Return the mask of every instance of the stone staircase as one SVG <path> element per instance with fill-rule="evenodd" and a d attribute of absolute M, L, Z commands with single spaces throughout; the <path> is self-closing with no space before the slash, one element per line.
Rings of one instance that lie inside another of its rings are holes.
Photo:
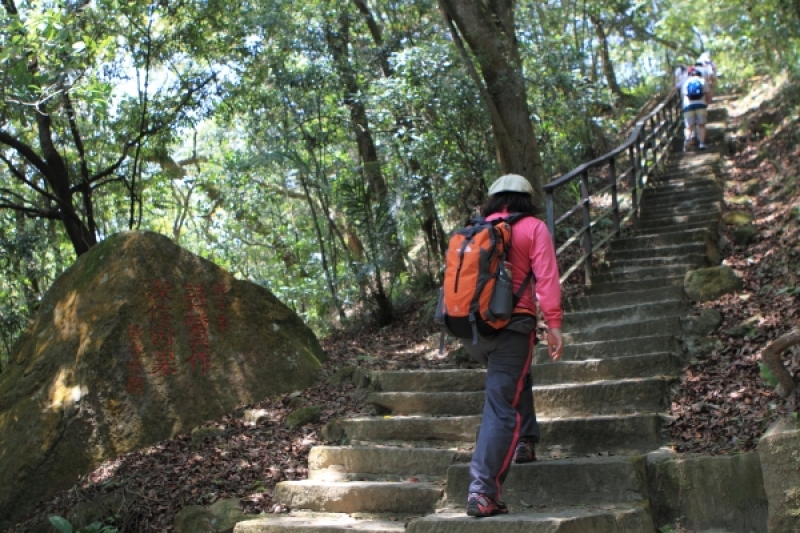
<path fill-rule="evenodd" d="M 680 318 L 687 314 L 688 304 L 682 285 L 686 270 L 719 263 L 718 235 L 722 206 L 720 156 L 727 112 L 721 107 L 711 110 L 707 152 L 672 153 L 642 197 L 642 215 L 632 234 L 613 242 L 587 296 L 567 302 L 563 327 L 567 344 L 561 362 L 551 363 L 542 345 L 537 349 L 532 373 L 535 385 L 534 396 L 542 434 L 536 463 L 512 466 L 501 495 L 511 514 L 481 520 L 465 516 L 470 453 L 481 418 L 485 374 L 483 370 L 393 371 L 379 375 L 380 390 L 367 398 L 384 415 L 340 420 L 348 446 L 317 446 L 310 451 L 308 480 L 278 483 L 273 500 L 290 508 L 292 514 L 237 523 L 235 533 L 271 533 L 280 531 L 322 533 L 345 531 L 435 533 L 463 532 L 632 533 L 657 531 L 650 512 L 645 455 L 669 443 L 665 433 L 670 387 L 682 365 Z"/>

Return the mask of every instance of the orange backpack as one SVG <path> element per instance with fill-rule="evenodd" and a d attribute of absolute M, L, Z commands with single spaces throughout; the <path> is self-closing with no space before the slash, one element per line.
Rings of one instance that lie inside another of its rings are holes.
<path fill-rule="evenodd" d="M 443 325 L 440 352 L 443 348 L 445 329 L 455 337 L 473 340 L 473 344 L 477 344 L 478 334 L 487 336 L 506 326 L 510 320 L 516 305 L 533 278 L 533 271 L 529 272 L 517 292 L 513 292 L 512 280 L 505 264 L 510 249 L 512 225 L 529 214 L 512 214 L 488 222 L 482 217 L 471 219 L 467 226 L 456 231 L 450 238 L 447 251 L 443 285 L 441 289 L 434 321 Z"/>

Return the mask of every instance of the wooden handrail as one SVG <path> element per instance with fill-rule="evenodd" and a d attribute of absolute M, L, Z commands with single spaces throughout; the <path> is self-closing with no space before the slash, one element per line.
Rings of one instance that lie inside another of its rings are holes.
<path fill-rule="evenodd" d="M 559 256 L 570 246 L 580 241 L 583 249 L 578 260 L 565 268 L 565 273 L 561 278 L 561 283 L 583 263 L 585 285 L 591 285 L 593 255 L 611 242 L 612 238 L 620 235 L 622 226 L 633 217 L 638 217 L 639 201 L 642 191 L 659 166 L 682 122 L 680 93 L 674 88 L 655 109 L 639 121 L 623 143 L 606 154 L 579 166 L 563 176 L 557 178 L 544 186 L 546 206 L 546 220 Z M 580 200 L 557 218 L 555 211 L 554 192 L 575 181 L 579 180 Z M 556 228 L 581 211 L 582 219 L 577 234 L 558 247 Z M 618 187 L 621 183 L 630 185 L 631 211 L 623 219 L 620 212 Z M 592 221 L 592 197 L 603 193 L 611 195 L 611 207 L 605 210 Z M 598 221 L 610 217 L 613 232 L 600 240 L 597 244 L 593 244 L 592 229 L 598 226 Z M 607 177 L 598 191 L 590 191 L 590 170 L 601 169 L 607 168 Z M 627 167 L 618 169 L 618 161 L 627 157 Z"/>

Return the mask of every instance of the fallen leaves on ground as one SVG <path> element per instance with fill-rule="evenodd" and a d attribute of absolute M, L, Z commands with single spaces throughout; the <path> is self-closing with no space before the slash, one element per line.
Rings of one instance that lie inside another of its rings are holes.
<path fill-rule="evenodd" d="M 744 143 L 743 149 L 731 157 L 724 191 L 727 209 L 748 210 L 753 216 L 756 240 L 748 245 L 734 245 L 733 226 L 726 227 L 726 238 L 731 244 L 722 263 L 729 266 L 743 279 L 744 290 L 739 293 L 726 295 L 714 301 L 694 305 L 697 312 L 705 308 L 714 308 L 722 314 L 724 321 L 714 336 L 721 342 L 707 357 L 693 361 L 686 367 L 672 400 L 671 409 L 676 420 L 669 427 L 676 451 L 721 454 L 753 450 L 769 425 L 780 417 L 795 414 L 800 404 L 800 391 L 785 399 L 780 397 L 759 373 L 760 352 L 770 343 L 800 322 L 800 194 L 798 178 L 800 166 L 800 126 L 793 116 L 800 107 L 800 96 L 795 89 L 788 87 L 778 100 L 732 120 L 730 124 Z M 800 380 L 800 347 L 796 346 L 785 354 L 785 365 L 796 379 Z M 743 335 L 731 329 L 749 319 L 753 322 Z M 743 204 L 738 200 L 744 196 L 750 199 Z"/>

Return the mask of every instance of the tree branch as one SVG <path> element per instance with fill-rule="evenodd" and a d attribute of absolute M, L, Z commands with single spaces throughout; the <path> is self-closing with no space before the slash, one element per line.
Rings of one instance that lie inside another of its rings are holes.
<path fill-rule="evenodd" d="M 110 166 L 103 170 L 91 176 L 88 182 L 93 183 L 108 176 L 117 171 L 127 158 L 129 150 L 140 142 L 145 138 L 157 134 L 171 124 L 179 114 L 181 108 L 186 105 L 193 96 L 196 91 L 207 85 L 216 78 L 216 74 L 212 74 L 207 78 L 193 88 L 189 88 L 180 103 L 175 106 L 170 119 L 162 121 L 159 125 L 146 129 L 140 131 L 135 138 L 128 141 L 123 145 L 123 151 L 119 158 Z"/>
<path fill-rule="evenodd" d="M 2 3 L 5 9 L 8 14 L 14 16 L 18 15 L 18 12 L 13 0 L 2 0 Z"/>
<path fill-rule="evenodd" d="M 194 156 L 176 161 L 171 156 L 157 157 L 152 155 L 144 157 L 146 161 L 160 165 L 163 170 L 170 174 L 176 179 L 181 179 L 185 177 L 187 173 L 184 167 L 192 165 L 197 165 L 200 163 L 207 162 L 208 158 L 204 156 Z"/>
<path fill-rule="evenodd" d="M 762 360 L 764 364 L 778 381 L 778 385 L 775 390 L 780 396 L 786 398 L 793 392 L 796 384 L 792 376 L 783 364 L 781 356 L 784 351 L 793 346 L 800 343 L 800 327 L 795 327 L 794 329 L 775 340 L 762 351 Z"/>
<path fill-rule="evenodd" d="M 449 29 L 455 44 L 470 77 L 473 80 L 493 118 L 492 123 L 497 124 L 499 128 L 503 127 L 502 120 L 499 113 L 490 96 L 483 80 L 475 67 L 469 55 L 458 31 L 452 19 L 443 6 L 441 10 L 446 24 Z"/>
<path fill-rule="evenodd" d="M 27 215 L 42 218 L 54 220 L 62 220 L 63 216 L 59 210 L 47 210 L 47 211 L 36 208 L 28 207 L 12 202 L 9 200 L 4 198 L 0 198 L 0 209 L 10 209 L 21 212 Z"/>
<path fill-rule="evenodd" d="M 699 53 L 690 47 L 660 37 L 652 33 L 638 24 L 630 17 L 625 16 L 617 22 L 616 21 L 611 25 L 617 29 L 621 26 L 630 28 L 639 40 L 650 40 L 658 43 L 678 52 L 687 54 L 691 56 L 695 56 Z"/>
<path fill-rule="evenodd" d="M 13 163 L 2 154 L 0 154 L 0 160 L 6 163 L 7 166 L 12 175 L 29 187 L 38 193 L 51 200 L 58 202 L 58 198 L 28 179 Z"/>
<path fill-rule="evenodd" d="M 64 89 L 63 97 L 69 125 L 75 146 L 78 152 L 80 161 L 81 175 L 84 182 L 88 184 L 89 176 L 88 166 L 85 155 L 85 148 L 78 127 L 76 119 L 76 115 L 70 98 L 68 92 Z"/>
<path fill-rule="evenodd" d="M 389 77 L 393 77 L 393 72 L 390 64 L 388 60 L 389 51 L 384 44 L 381 28 L 372 14 L 365 0 L 352 0 L 364 18 L 372 36 L 374 42 L 378 48 L 379 60 L 384 76 Z"/>
<path fill-rule="evenodd" d="M 48 176 L 50 171 L 47 163 L 41 158 L 36 153 L 31 147 L 25 144 L 14 137 L 1 130 L 0 131 L 0 143 L 4 144 L 12 148 L 21 156 L 40 171 L 43 175 Z"/>

